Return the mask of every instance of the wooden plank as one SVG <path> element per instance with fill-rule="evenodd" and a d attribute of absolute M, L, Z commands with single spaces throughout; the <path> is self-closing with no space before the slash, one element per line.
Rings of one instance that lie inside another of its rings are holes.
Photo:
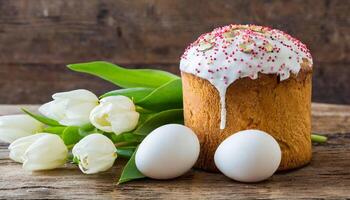
<path fill-rule="evenodd" d="M 307 0 L 302 2 L 295 0 L 282 2 L 278 1 L 262 1 L 258 0 L 248 1 L 243 0 L 193 1 L 189 4 L 186 0 L 171 1 L 157 0 L 150 1 L 92 0 L 83 3 L 77 0 L 36 0 L 32 1 L 22 0 L 15 1 L 3 0 L 0 4 L 0 63 L 57 64 L 95 59 L 107 59 L 123 64 L 130 64 L 177 63 L 185 47 L 202 33 L 207 32 L 218 26 L 234 23 L 249 23 L 267 25 L 284 30 L 305 42 L 310 47 L 316 62 L 350 62 L 349 51 L 350 39 L 348 35 L 350 28 L 350 23 L 348 19 L 348 12 L 350 5 L 342 0 Z"/>
<path fill-rule="evenodd" d="M 311 49 L 315 62 L 314 89 L 314 100 L 323 102 L 336 103 L 350 103 L 349 67 L 350 25 L 348 18 L 348 12 L 350 5 L 342 0 L 305 0 L 301 4 L 300 0 L 282 1 L 253 0 L 249 1 L 242 0 L 192 1 L 188 7 L 188 1 L 184 0 L 173 1 L 169 0 L 136 1 L 114 0 L 91 0 L 82 2 L 77 0 L 19 0 L 15 1 L 7 0 L 1 0 L 0 8 L 0 103 L 42 103 L 48 100 L 50 95 L 54 92 L 79 88 L 86 88 L 100 94 L 115 87 L 95 78 L 70 73 L 64 68 L 65 64 L 93 60 L 106 60 L 129 67 L 155 67 L 178 73 L 179 58 L 187 45 L 194 40 L 202 33 L 207 32 L 218 26 L 233 23 L 252 23 L 271 26 L 286 31 L 305 42 Z"/>
<path fill-rule="evenodd" d="M 288 172 L 278 173 L 268 180 L 260 183 L 248 184 L 239 183 L 228 179 L 220 174 L 207 173 L 199 170 L 193 170 L 181 177 L 173 180 L 159 181 L 146 179 L 132 182 L 120 186 L 116 185 L 116 180 L 122 169 L 123 162 L 119 158 L 116 165 L 110 171 L 95 175 L 84 175 L 75 167 L 70 164 L 61 169 L 44 172 L 31 173 L 23 171 L 20 165 L 11 161 L 7 158 L 8 154 L 7 145 L 0 143 L 0 169 L 1 173 L 0 184 L 0 198 L 33 199 L 132 199 L 235 199 L 264 199 L 268 198 L 275 199 L 346 199 L 350 197 L 350 148 L 350 106 L 340 106 L 314 103 L 312 107 L 313 111 L 313 131 L 324 133 L 330 138 L 326 144 L 314 145 L 312 162 L 306 167 Z M 0 109 L 0 115 L 16 113 L 19 106 L 2 105 Z M 30 106 L 34 111 L 37 106 Z"/>

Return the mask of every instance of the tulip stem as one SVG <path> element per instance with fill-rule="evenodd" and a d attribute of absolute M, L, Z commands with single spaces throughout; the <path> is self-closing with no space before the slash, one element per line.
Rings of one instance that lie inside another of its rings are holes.
<path fill-rule="evenodd" d="M 69 150 L 71 150 L 74 146 L 76 144 L 69 144 L 71 145 L 66 145 Z"/>
<path fill-rule="evenodd" d="M 311 136 L 311 141 L 317 143 L 325 143 L 327 141 L 327 137 L 319 135 L 313 134 Z"/>

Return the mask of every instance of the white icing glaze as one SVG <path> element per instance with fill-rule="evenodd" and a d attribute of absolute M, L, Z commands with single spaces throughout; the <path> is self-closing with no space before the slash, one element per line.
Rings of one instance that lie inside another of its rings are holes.
<path fill-rule="evenodd" d="M 271 74 L 277 74 L 281 81 L 289 78 L 290 73 L 297 74 L 300 70 L 303 59 L 307 59 L 312 67 L 312 58 L 310 53 L 306 46 L 298 40 L 287 34 L 278 30 L 260 26 L 250 25 L 229 25 L 224 27 L 215 29 L 212 32 L 201 35 L 195 42 L 188 46 L 181 58 L 180 67 L 181 71 L 192 74 L 209 81 L 218 91 L 220 96 L 221 110 L 221 118 L 220 129 L 224 129 L 226 124 L 226 107 L 225 103 L 226 95 L 226 91 L 229 85 L 240 78 L 249 77 L 252 79 L 258 78 L 258 73 Z"/>

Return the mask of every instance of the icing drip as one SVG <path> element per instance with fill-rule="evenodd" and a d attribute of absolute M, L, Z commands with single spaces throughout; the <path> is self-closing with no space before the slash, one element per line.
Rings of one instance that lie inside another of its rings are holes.
<path fill-rule="evenodd" d="M 220 88 L 218 89 L 220 98 L 221 110 L 221 114 L 220 129 L 224 129 L 226 124 L 226 100 L 225 102 L 226 98 L 226 93 L 227 87 L 223 87 L 225 88 Z"/>
<path fill-rule="evenodd" d="M 229 25 L 224 27 L 215 29 L 214 31 L 202 35 L 193 43 L 188 46 L 181 58 L 180 67 L 181 71 L 192 74 L 207 80 L 217 89 L 220 96 L 221 110 L 221 116 L 220 129 L 224 129 L 226 124 L 226 105 L 225 101 L 227 88 L 235 81 L 240 78 L 249 77 L 252 79 L 258 79 L 258 73 L 271 74 L 277 74 L 281 81 L 289 78 L 291 73 L 296 74 L 300 71 L 301 65 L 305 58 L 312 67 L 312 58 L 310 53 L 306 46 L 298 40 L 287 34 L 278 30 L 260 26 L 250 25 Z"/>

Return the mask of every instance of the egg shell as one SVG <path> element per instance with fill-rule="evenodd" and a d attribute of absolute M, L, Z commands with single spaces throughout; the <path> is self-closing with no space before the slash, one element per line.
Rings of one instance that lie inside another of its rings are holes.
<path fill-rule="evenodd" d="M 136 166 L 141 173 L 148 177 L 155 179 L 171 179 L 182 175 L 191 169 L 197 160 L 199 155 L 200 147 L 199 141 L 195 133 L 188 127 L 178 124 L 169 124 L 160 127 L 151 132 L 142 142 L 139 146 L 135 158 Z"/>
<path fill-rule="evenodd" d="M 259 130 L 244 130 L 246 131 L 241 131 L 234 134 L 229 137 L 222 142 L 217 149 L 214 156 L 214 160 L 217 167 L 223 174 L 232 179 L 242 182 L 257 182 L 270 178 L 277 169 L 281 160 L 281 150 L 278 143 L 271 135 Z"/>

